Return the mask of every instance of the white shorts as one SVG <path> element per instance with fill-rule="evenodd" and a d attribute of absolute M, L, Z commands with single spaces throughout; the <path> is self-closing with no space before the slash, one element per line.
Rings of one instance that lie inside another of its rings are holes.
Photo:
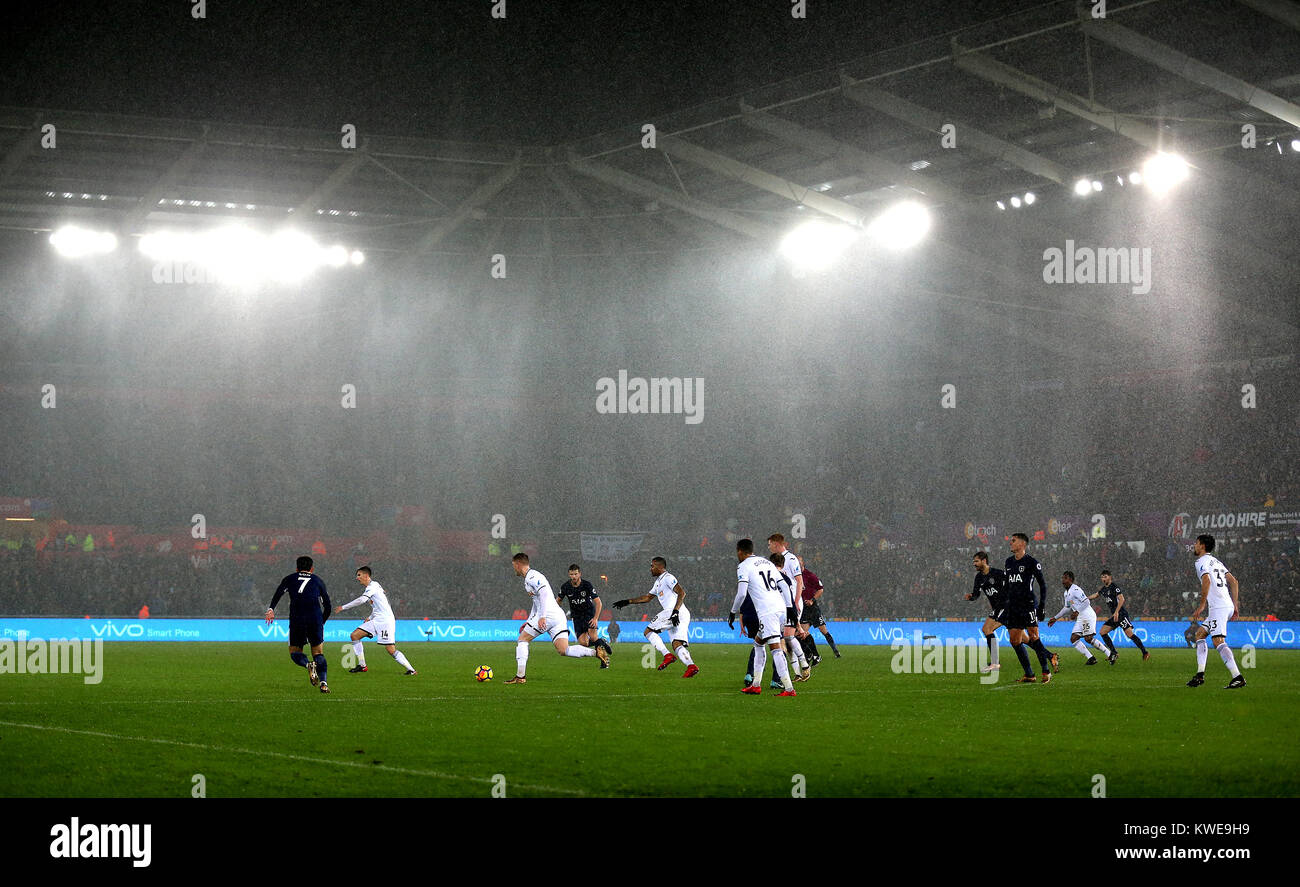
<path fill-rule="evenodd" d="M 679 610 L 679 625 L 673 626 L 671 621 L 672 609 L 667 609 L 659 613 L 647 627 L 647 631 L 658 632 L 670 631 L 670 640 L 688 643 L 689 639 L 688 630 L 691 616 L 687 607 L 683 605 Z"/>
<path fill-rule="evenodd" d="M 1207 619 L 1202 622 L 1207 631 L 1207 637 L 1212 638 L 1217 635 L 1227 636 L 1228 623 L 1233 612 L 1233 607 L 1224 608 L 1210 608 Z"/>
<path fill-rule="evenodd" d="M 1088 612 L 1079 614 L 1072 630 L 1072 634 L 1078 634 L 1085 637 L 1096 633 L 1096 616 L 1095 611 Z"/>
<path fill-rule="evenodd" d="M 396 643 L 396 636 L 395 625 L 390 622 L 377 622 L 370 620 L 360 626 L 361 630 L 367 632 L 375 642 L 384 645 L 391 645 Z"/>
<path fill-rule="evenodd" d="M 568 621 L 564 613 L 558 607 L 541 614 L 531 614 L 525 624 L 525 628 L 536 637 L 546 633 L 553 640 L 569 632 Z M 546 618 L 546 628 L 542 629 L 537 626 L 542 615 Z"/>
<path fill-rule="evenodd" d="M 758 612 L 759 627 L 754 639 L 756 643 L 765 643 L 781 638 L 785 620 L 785 612 L 771 611 L 767 612 Z"/>

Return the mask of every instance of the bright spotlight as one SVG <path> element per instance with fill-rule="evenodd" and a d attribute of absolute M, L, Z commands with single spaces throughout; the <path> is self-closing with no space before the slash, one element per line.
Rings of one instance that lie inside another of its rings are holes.
<path fill-rule="evenodd" d="M 1091 189 L 1096 192 L 1099 192 L 1103 190 L 1103 183 L 1099 180 L 1093 180 L 1090 185 Z"/>
<path fill-rule="evenodd" d="M 1186 180 L 1190 174 L 1187 162 L 1179 155 L 1161 152 L 1150 157 L 1143 165 L 1143 176 L 1148 187 L 1157 194 L 1165 193 L 1178 184 Z"/>
<path fill-rule="evenodd" d="M 867 228 L 867 234 L 873 239 L 890 249 L 904 249 L 912 246 L 924 239 L 931 226 L 931 217 L 927 208 L 921 204 L 913 201 L 904 201 L 889 208 L 871 222 Z"/>
<path fill-rule="evenodd" d="M 1291 150 L 1294 152 L 1300 152 L 1300 138 L 1295 138 L 1290 143 Z"/>
<path fill-rule="evenodd" d="M 1139 185 L 1142 181 L 1142 176 L 1140 172 L 1136 171 L 1131 171 L 1128 177 L 1128 182 L 1133 185 Z"/>
<path fill-rule="evenodd" d="M 1004 202 L 999 199 L 996 203 L 998 210 L 1002 211 L 1006 211 L 1006 206 Z"/>
<path fill-rule="evenodd" d="M 1024 196 L 1023 201 L 1025 205 L 1032 205 L 1036 200 L 1036 195 L 1032 192 L 1027 192 Z"/>
<path fill-rule="evenodd" d="M 325 257 L 326 263 L 332 267 L 339 268 L 347 264 L 349 257 L 348 251 L 342 245 L 335 245 L 330 247 L 326 250 Z"/>
<path fill-rule="evenodd" d="M 1090 181 L 1086 179 L 1079 179 L 1074 186 L 1074 191 L 1076 195 L 1083 197 L 1088 196 L 1092 190 L 1092 185 Z"/>
<path fill-rule="evenodd" d="M 59 254 L 67 258 L 78 258 L 94 255 L 102 255 L 115 251 L 117 244 L 117 237 L 110 232 L 99 232 L 87 230 L 74 225 L 66 225 L 53 232 L 50 236 L 49 241 Z"/>
<path fill-rule="evenodd" d="M 817 271 L 827 269 L 857 237 L 856 231 L 849 226 L 815 219 L 801 224 L 785 235 L 780 244 L 781 254 L 793 264 L 804 269 Z"/>
<path fill-rule="evenodd" d="M 365 256 L 363 252 L 359 250 L 353 250 L 350 255 L 350 262 L 355 266 L 361 265 L 365 260 Z"/>
<path fill-rule="evenodd" d="M 1020 208 L 1022 204 L 1021 199 L 1017 196 L 1012 196 L 1010 199 L 1011 206 L 1014 208 Z"/>

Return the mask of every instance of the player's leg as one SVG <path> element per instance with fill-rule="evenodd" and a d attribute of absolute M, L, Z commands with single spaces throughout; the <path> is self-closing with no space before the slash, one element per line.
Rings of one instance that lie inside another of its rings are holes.
<path fill-rule="evenodd" d="M 1059 658 L 1044 646 L 1040 639 L 1038 626 L 1035 620 L 1027 629 L 1028 646 L 1034 650 L 1038 657 L 1040 664 L 1040 669 L 1045 676 L 1050 675 L 1050 671 L 1058 666 Z"/>
<path fill-rule="evenodd" d="M 750 668 L 750 674 L 753 680 L 741 691 L 755 695 L 761 694 L 762 676 L 766 666 L 767 654 L 767 647 L 757 636 L 756 631 L 751 658 L 752 664 Z"/>
<path fill-rule="evenodd" d="M 686 639 L 686 634 L 683 630 L 682 637 L 674 637 L 672 641 L 673 647 L 673 651 L 677 658 L 685 664 L 686 668 L 683 674 L 684 678 L 693 677 L 699 673 L 699 667 L 694 663 L 692 654 L 689 649 L 689 643 Z"/>
<path fill-rule="evenodd" d="M 803 671 L 807 667 L 802 650 L 794 640 L 794 627 L 784 626 L 782 632 L 782 637 L 781 641 L 783 649 L 788 652 L 787 660 L 796 680 L 804 680 Z M 795 650 L 799 651 L 796 656 Z"/>
<path fill-rule="evenodd" d="M 516 646 L 516 659 L 517 667 L 515 676 L 503 683 L 510 684 L 521 684 L 526 682 L 526 669 L 531 641 L 537 636 L 537 632 L 532 631 L 527 622 L 521 627 Z"/>
<path fill-rule="evenodd" d="M 1212 637 L 1214 645 L 1231 676 L 1230 682 L 1224 689 L 1240 688 L 1245 686 L 1245 680 L 1236 664 L 1234 655 L 1227 642 L 1226 635 L 1217 634 Z"/>
<path fill-rule="evenodd" d="M 315 673 L 319 678 L 319 688 L 322 693 L 329 693 L 327 678 L 327 662 L 323 652 L 323 624 L 314 628 L 310 637 L 312 657 Z"/>
<path fill-rule="evenodd" d="M 304 653 L 302 645 L 290 645 L 289 649 L 291 660 L 297 665 L 309 670 L 310 660 Z"/>
<path fill-rule="evenodd" d="M 569 642 L 569 632 L 567 628 L 557 630 L 552 636 L 552 642 L 558 654 L 571 658 L 579 658 L 596 657 L 596 651 L 591 647 Z"/>
<path fill-rule="evenodd" d="M 1124 626 L 1125 635 L 1140 649 L 1144 661 L 1150 659 L 1150 653 L 1145 646 L 1140 638 L 1136 634 L 1130 623 Z"/>
<path fill-rule="evenodd" d="M 647 627 L 644 633 L 645 637 L 652 647 L 660 656 L 662 660 L 657 670 L 662 670 L 675 659 L 669 659 L 670 654 L 658 632 L 653 627 Z"/>
<path fill-rule="evenodd" d="M 1035 677 L 1024 642 L 1024 630 L 1019 628 L 1009 628 L 1009 641 L 1024 671 L 1024 676 L 1020 682 L 1033 682 Z"/>
<path fill-rule="evenodd" d="M 416 671 L 407 658 L 400 650 L 398 650 L 395 644 L 385 644 L 385 649 L 389 654 L 404 670 L 406 675 L 415 675 Z"/>
<path fill-rule="evenodd" d="M 776 675 L 780 682 L 783 689 L 781 694 L 795 695 L 787 657 L 783 649 L 784 645 L 780 636 L 772 639 L 770 645 L 771 655 Z"/>
<path fill-rule="evenodd" d="M 1095 665 L 1095 659 L 1090 652 L 1086 643 L 1082 640 L 1082 636 L 1079 633 L 1075 632 L 1070 635 L 1070 644 L 1083 656 L 1085 660 L 1091 660 Z"/>
<path fill-rule="evenodd" d="M 820 663 L 820 656 L 811 632 L 812 623 L 806 623 L 800 622 L 800 628 L 799 641 L 804 651 L 809 662 L 814 666 Z"/>
<path fill-rule="evenodd" d="M 1000 669 L 998 641 L 996 635 L 996 631 L 1000 624 L 997 620 L 990 616 L 988 616 L 982 628 L 982 632 L 985 639 L 988 651 L 988 663 L 982 671 L 989 672 Z"/>
<path fill-rule="evenodd" d="M 1205 666 L 1208 656 L 1208 646 L 1206 640 L 1208 633 L 1205 624 L 1200 624 L 1197 628 L 1194 645 L 1197 665 L 1197 671 L 1191 680 L 1187 681 L 1187 686 L 1192 687 L 1199 686 L 1204 683 L 1204 676 Z"/>
<path fill-rule="evenodd" d="M 1108 648 L 1108 657 L 1113 654 L 1117 654 L 1113 641 L 1109 636 L 1110 631 L 1118 624 L 1111 621 L 1107 620 L 1103 625 L 1100 632 L 1101 639 Z"/>
<path fill-rule="evenodd" d="M 818 628 L 830 646 L 836 658 L 841 658 L 840 652 L 830 632 L 829 631 L 823 618 L 819 621 Z"/>
<path fill-rule="evenodd" d="M 350 669 L 350 673 L 359 673 L 369 670 L 366 664 L 363 640 L 372 635 L 362 627 L 359 627 L 353 630 L 350 637 L 352 642 L 354 653 L 357 659 L 357 665 Z"/>

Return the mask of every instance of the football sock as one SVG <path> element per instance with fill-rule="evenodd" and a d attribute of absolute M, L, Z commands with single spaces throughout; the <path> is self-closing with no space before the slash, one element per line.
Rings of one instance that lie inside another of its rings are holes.
<path fill-rule="evenodd" d="M 1204 673 L 1208 654 L 1208 647 L 1205 639 L 1201 639 L 1196 642 L 1197 673 Z"/>
<path fill-rule="evenodd" d="M 999 645 L 995 634 L 987 634 L 985 636 L 989 651 L 989 664 L 994 665 L 999 664 Z"/>
<path fill-rule="evenodd" d="M 648 641 L 655 650 L 662 656 L 668 653 L 667 649 L 659 635 L 655 633 L 650 633 L 647 637 Z"/>
<path fill-rule="evenodd" d="M 1230 646 L 1225 642 L 1216 647 L 1225 665 L 1228 669 L 1232 677 L 1238 677 L 1240 673 Z"/>
<path fill-rule="evenodd" d="M 746 675 L 752 678 L 753 677 L 753 673 L 755 658 L 755 653 L 752 647 L 749 653 Z"/>
<path fill-rule="evenodd" d="M 1027 651 L 1024 644 L 1012 644 L 1013 648 L 1022 667 L 1026 676 L 1030 677 L 1034 676 Z"/>
<path fill-rule="evenodd" d="M 566 649 L 563 655 L 573 658 L 595 657 L 596 653 L 593 648 L 571 643 Z"/>
<path fill-rule="evenodd" d="M 399 650 L 395 650 L 392 656 L 402 667 L 408 670 L 414 670 L 413 668 L 403 653 Z M 360 664 L 364 665 L 364 661 Z"/>
<path fill-rule="evenodd" d="M 750 672 L 754 677 L 754 684 L 761 686 L 767 658 L 767 648 L 761 644 L 756 642 L 754 652 L 754 660 Z"/>
<path fill-rule="evenodd" d="M 1146 648 L 1140 638 L 1135 634 L 1130 638 L 1133 642 L 1139 649 L 1139 650 L 1145 654 L 1147 652 Z"/>
<path fill-rule="evenodd" d="M 823 632 L 824 636 L 831 647 L 833 652 L 838 654 L 838 649 L 833 638 L 831 634 L 827 632 Z"/>
<path fill-rule="evenodd" d="M 361 641 L 355 641 L 353 644 L 353 649 L 356 656 L 358 665 L 364 667 L 366 666 L 363 642 Z"/>
<path fill-rule="evenodd" d="M 1094 638 L 1089 641 L 1089 644 L 1103 653 L 1103 655 L 1108 655 L 1111 651 L 1101 642 L 1094 637 Z"/>
<path fill-rule="evenodd" d="M 693 664 L 693 659 L 686 645 L 682 645 L 675 650 L 675 654 L 685 665 L 689 666 Z"/>
<path fill-rule="evenodd" d="M 807 670 L 807 665 L 806 656 L 800 643 L 798 638 L 792 635 L 787 639 L 789 651 L 800 667 L 801 670 Z"/>
<path fill-rule="evenodd" d="M 1073 644 L 1074 648 L 1079 651 L 1081 655 L 1083 655 L 1085 659 L 1093 658 L 1088 648 L 1088 646 L 1084 641 L 1080 639 Z"/>
<path fill-rule="evenodd" d="M 778 678 L 783 687 L 787 691 L 792 691 L 793 688 L 786 657 L 785 652 L 779 649 L 772 653 L 774 668 Z"/>
<path fill-rule="evenodd" d="M 314 660 L 319 678 L 322 683 L 327 683 L 327 664 L 325 656 L 322 654 L 314 655 Z"/>
<path fill-rule="evenodd" d="M 1115 652 L 1115 647 L 1113 642 L 1108 634 L 1102 636 L 1102 639 L 1107 646 L 1111 652 Z"/>
<path fill-rule="evenodd" d="M 816 644 L 810 631 L 806 637 L 801 639 L 801 643 L 805 651 L 806 656 L 810 658 L 819 656 Z"/>
<path fill-rule="evenodd" d="M 291 652 L 290 656 L 293 662 L 299 666 L 304 668 L 308 668 L 309 661 L 307 655 L 302 652 Z"/>
<path fill-rule="evenodd" d="M 1045 671 L 1049 670 L 1050 664 L 1050 653 L 1039 639 L 1029 640 L 1030 647 L 1034 650 L 1038 657 L 1041 669 Z"/>
<path fill-rule="evenodd" d="M 792 654 L 786 658 L 788 666 L 794 673 L 797 676 L 802 674 L 800 664 L 796 658 Z M 783 655 L 786 653 L 787 646 L 793 647 L 792 638 L 784 638 L 781 646 Z"/>
<path fill-rule="evenodd" d="M 526 671 L 526 665 L 529 654 L 529 642 L 525 641 L 519 641 L 516 648 L 517 676 L 524 676 Z"/>

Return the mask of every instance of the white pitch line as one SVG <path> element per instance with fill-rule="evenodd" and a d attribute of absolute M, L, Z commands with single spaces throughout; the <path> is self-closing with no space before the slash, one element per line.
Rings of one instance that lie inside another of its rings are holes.
<path fill-rule="evenodd" d="M 353 761 L 342 761 L 263 750 L 254 750 L 150 737 L 131 736 L 53 726 L 0 721 L 0 726 L 4 726 L 58 732 L 117 740 L 133 741 L 194 748 L 209 751 L 279 758 L 310 763 L 349 767 L 370 770 L 379 770 L 410 775 L 450 780 L 467 781 L 492 785 L 494 780 L 484 777 L 467 776 L 397 767 L 380 764 L 369 764 Z M 562 794 L 585 796 L 583 791 L 522 783 L 512 783 L 522 788 Z"/>

